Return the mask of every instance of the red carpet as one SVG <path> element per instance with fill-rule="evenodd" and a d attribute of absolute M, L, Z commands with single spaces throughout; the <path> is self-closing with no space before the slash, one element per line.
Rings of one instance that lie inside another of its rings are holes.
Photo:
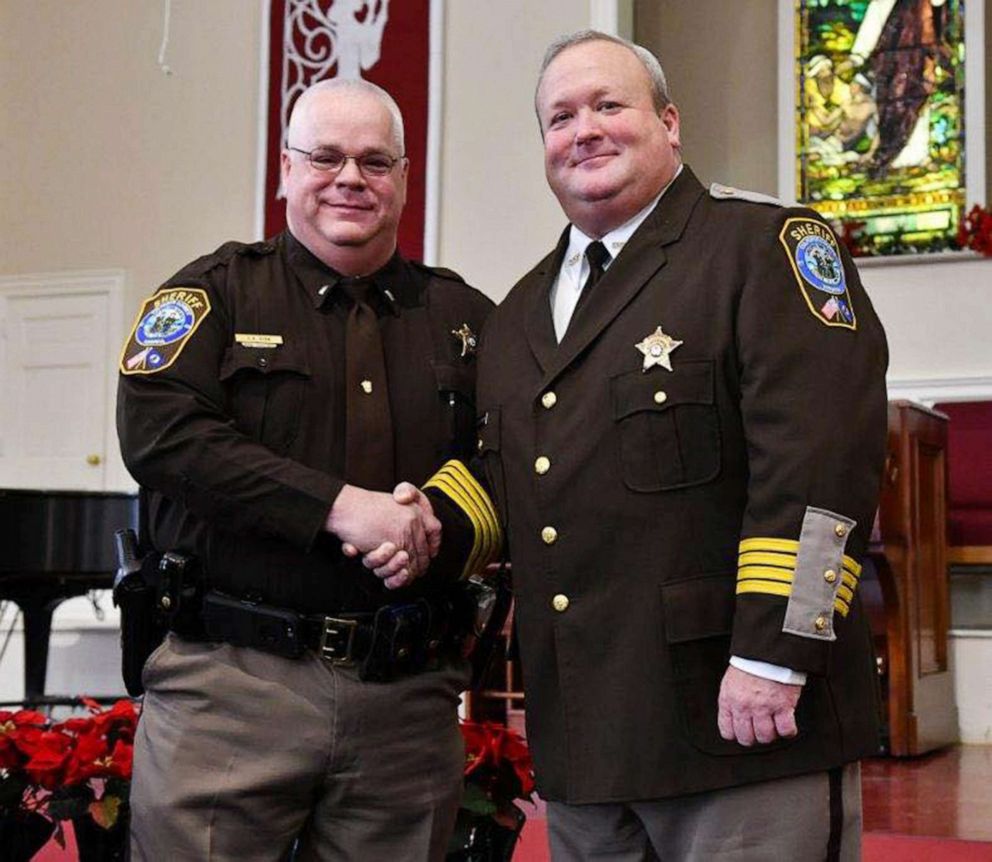
<path fill-rule="evenodd" d="M 876 833 L 869 833 L 864 836 L 862 862 L 992 862 L 992 843 L 987 843 L 946 838 L 934 838 Z M 547 846 L 546 821 L 543 817 L 530 817 L 527 821 L 514 857 L 514 862 L 546 862 L 549 858 Z M 35 857 L 34 862 L 73 862 L 76 858 L 75 843 L 68 828 L 67 832 L 68 846 L 65 851 L 51 843 Z"/>
<path fill-rule="evenodd" d="M 862 862 L 992 862 L 992 843 L 977 841 L 965 841 L 955 838 L 929 838 L 917 835 L 893 835 L 880 832 L 870 832 L 865 834 L 862 846 Z M 547 820 L 530 811 L 512 862 L 549 862 Z M 71 826 L 66 829 L 67 846 L 64 850 L 51 841 L 35 858 L 33 862 L 76 862 L 76 845 Z"/>
<path fill-rule="evenodd" d="M 992 843 L 970 841 L 948 838 L 937 838 L 877 833 L 869 833 L 864 836 L 862 858 L 863 862 L 992 862 Z M 545 818 L 529 817 L 525 826 L 512 862 L 548 862 L 549 858 L 547 845 L 546 822 Z"/>

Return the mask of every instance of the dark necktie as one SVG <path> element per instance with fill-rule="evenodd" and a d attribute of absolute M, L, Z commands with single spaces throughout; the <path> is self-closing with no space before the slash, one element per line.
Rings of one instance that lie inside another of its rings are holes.
<path fill-rule="evenodd" d="M 345 351 L 346 415 L 345 478 L 348 483 L 371 490 L 391 491 L 395 484 L 393 431 L 383 348 L 377 315 L 367 302 L 374 285 L 370 279 L 344 278 L 338 285 L 354 300 L 346 324 Z"/>
<path fill-rule="evenodd" d="M 590 243 L 586 248 L 585 255 L 589 265 L 589 273 L 577 300 L 576 305 L 569 322 L 569 329 L 582 305 L 586 303 L 594 287 L 602 277 L 605 271 L 605 266 L 612 258 L 602 241 L 597 240 Z"/>

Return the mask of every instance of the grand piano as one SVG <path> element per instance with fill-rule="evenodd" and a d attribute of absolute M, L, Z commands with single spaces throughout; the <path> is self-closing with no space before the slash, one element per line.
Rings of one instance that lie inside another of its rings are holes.
<path fill-rule="evenodd" d="M 126 527 L 137 528 L 137 495 L 100 492 L 9 490 L 0 489 L 0 600 L 14 601 L 20 608 L 24 617 L 25 700 L 37 702 L 44 695 L 50 629 L 53 611 L 63 599 L 82 595 L 91 590 L 111 588 L 116 567 L 113 538 L 114 530 Z"/>

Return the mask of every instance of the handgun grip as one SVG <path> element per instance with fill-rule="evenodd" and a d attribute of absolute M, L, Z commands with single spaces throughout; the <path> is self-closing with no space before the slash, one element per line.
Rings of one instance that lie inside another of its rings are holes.
<path fill-rule="evenodd" d="M 137 536 L 132 528 L 115 530 L 114 537 L 118 566 L 114 581 L 115 592 L 129 576 L 141 571 L 141 561 L 138 555 L 138 547 Z"/>

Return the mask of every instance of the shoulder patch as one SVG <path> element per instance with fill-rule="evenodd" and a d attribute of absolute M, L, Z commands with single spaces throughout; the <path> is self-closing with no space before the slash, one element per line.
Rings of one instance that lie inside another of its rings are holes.
<path fill-rule="evenodd" d="M 716 199 L 729 200 L 741 200 L 778 206 L 783 205 L 779 198 L 769 195 L 754 191 L 744 190 L 718 183 L 711 183 L 709 190 L 710 196 Z"/>
<path fill-rule="evenodd" d="M 153 374 L 171 366 L 211 309 L 207 293 L 203 289 L 191 287 L 169 287 L 161 290 L 144 302 L 122 351 L 119 366 L 120 373 L 127 375 Z"/>
<path fill-rule="evenodd" d="M 820 221 L 806 217 L 794 217 L 786 220 L 778 237 L 783 247 L 803 298 L 814 317 L 827 326 L 856 329 L 856 317 L 846 282 L 843 264 L 833 231 Z"/>
<path fill-rule="evenodd" d="M 461 275 L 454 271 L 445 267 L 429 266 L 421 262 L 415 261 L 411 261 L 412 265 L 421 270 L 440 277 L 465 283 L 464 279 Z"/>

